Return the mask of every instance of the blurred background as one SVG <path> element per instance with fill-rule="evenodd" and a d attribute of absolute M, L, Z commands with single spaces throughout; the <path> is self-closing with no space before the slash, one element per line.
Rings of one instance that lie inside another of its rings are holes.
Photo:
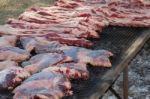
<path fill-rule="evenodd" d="M 18 17 L 18 15 L 22 13 L 23 11 L 24 13 L 24 10 L 31 6 L 36 6 L 34 5 L 43 6 L 48 6 L 54 2 L 55 1 L 57 0 L 0 0 L 0 24 L 4 24 L 7 19 L 10 18 L 14 18 Z"/>

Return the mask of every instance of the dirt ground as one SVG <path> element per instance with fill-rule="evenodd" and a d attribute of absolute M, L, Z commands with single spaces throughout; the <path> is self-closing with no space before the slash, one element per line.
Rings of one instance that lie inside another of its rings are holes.
<path fill-rule="evenodd" d="M 142 50 L 131 63 L 130 65 L 129 72 L 129 99 L 150 99 L 150 40 L 149 40 Z M 18 15 L 21 14 L 24 10 L 32 5 L 47 6 L 56 0 L 0 0 L 0 24 L 4 24 L 8 18 L 17 18 Z M 115 85 L 114 84 L 114 88 L 118 91 L 121 96 L 122 94 L 122 75 L 117 81 Z M 112 92 L 108 92 L 104 97 L 103 99 L 117 99 L 110 93 Z"/>

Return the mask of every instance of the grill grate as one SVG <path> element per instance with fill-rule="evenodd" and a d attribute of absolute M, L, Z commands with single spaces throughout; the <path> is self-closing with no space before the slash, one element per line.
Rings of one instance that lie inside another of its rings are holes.
<path fill-rule="evenodd" d="M 99 39 L 92 39 L 93 43 L 94 41 L 94 45 L 93 49 L 105 49 L 111 51 L 114 55 L 113 59 L 112 57 L 112 61 L 113 67 L 111 69 L 115 68 L 116 64 L 118 64 L 118 62 L 122 60 L 122 58 L 123 54 L 126 50 L 136 39 L 138 37 L 143 33 L 141 32 L 145 29 L 140 28 L 136 28 L 118 27 L 108 27 L 104 29 L 103 33 L 99 34 L 101 35 L 101 38 Z M 110 70 L 109 68 L 93 67 L 89 65 L 88 68 L 88 69 L 90 72 L 90 79 L 86 81 L 76 80 L 72 81 L 74 94 L 70 97 L 64 97 L 64 99 L 81 99 L 85 98 L 87 94 L 90 94 L 89 90 L 97 84 L 95 83 L 100 83 L 102 82 L 97 82 L 106 72 Z M 0 91 L 0 99 L 12 99 L 12 94 L 9 93 L 11 92 L 5 92 L 1 93 Z"/>

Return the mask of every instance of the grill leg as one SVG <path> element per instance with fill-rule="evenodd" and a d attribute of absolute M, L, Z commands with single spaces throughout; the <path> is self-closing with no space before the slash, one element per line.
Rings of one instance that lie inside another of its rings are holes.
<path fill-rule="evenodd" d="M 117 99 L 122 99 L 118 93 L 111 87 L 108 89 L 114 94 Z"/>
<path fill-rule="evenodd" d="M 128 66 L 126 66 L 123 72 L 123 97 L 124 99 L 128 99 Z"/>

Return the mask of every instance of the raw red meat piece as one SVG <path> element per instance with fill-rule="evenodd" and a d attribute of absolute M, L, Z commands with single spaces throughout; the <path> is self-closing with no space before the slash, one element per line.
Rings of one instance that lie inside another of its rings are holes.
<path fill-rule="evenodd" d="M 51 41 L 57 41 L 61 43 L 62 44 L 64 44 L 72 46 L 76 46 L 89 48 L 92 47 L 93 43 L 88 40 L 75 38 L 69 37 L 64 38 L 66 37 L 61 38 L 63 37 L 52 37 L 48 36 L 47 38 Z"/>
<path fill-rule="evenodd" d="M 109 8 L 108 10 L 109 14 L 108 18 L 110 22 L 110 25 L 128 26 L 131 27 L 129 26 L 134 27 L 150 27 L 150 13 L 149 11 L 150 7 L 148 8 L 144 6 L 146 5 L 143 5 L 140 3 L 122 2 L 124 1 L 120 2 L 122 1 L 118 2 L 120 1 L 116 2 L 113 2 L 109 3 Z"/>
<path fill-rule="evenodd" d="M 49 50 L 53 50 L 62 46 L 63 45 L 56 41 L 49 41 L 44 37 L 21 37 L 20 39 L 21 43 L 26 50 L 30 52 L 34 50 L 35 50 L 35 52 L 47 51 L 47 50 L 51 51 Z"/>
<path fill-rule="evenodd" d="M 18 62 L 21 62 L 26 60 L 30 57 L 30 53 L 29 53 L 26 51 L 17 47 L 5 46 L 0 46 L 0 60 L 10 60 Z"/>
<path fill-rule="evenodd" d="M 0 72 L 0 90 L 11 90 L 18 85 L 25 79 L 31 75 L 26 71 L 20 67 L 16 66 L 12 66 L 14 67 L 7 68 L 1 71 Z"/>
<path fill-rule="evenodd" d="M 111 67 L 111 63 L 109 59 L 109 56 L 110 58 L 113 54 L 111 52 L 104 50 L 91 50 L 79 47 L 69 46 L 71 47 L 67 46 L 65 47 L 61 47 L 60 50 L 64 50 L 63 51 L 66 56 L 72 57 L 73 60 L 78 62 L 81 63 L 87 63 L 85 64 L 89 63 L 95 66 Z"/>
<path fill-rule="evenodd" d="M 80 63 L 62 63 L 64 64 L 59 64 L 52 66 L 49 67 L 43 70 L 44 71 L 55 71 L 61 73 L 67 77 L 67 78 L 72 79 L 82 79 L 87 80 L 89 77 L 89 72 L 88 72 L 86 64 Z"/>
<path fill-rule="evenodd" d="M 54 5 L 57 6 L 71 9 L 75 9 L 74 8 L 82 6 L 82 3 L 77 2 L 69 0 L 58 0 L 57 3 L 56 1 Z"/>
<path fill-rule="evenodd" d="M 58 33 L 54 31 L 42 29 L 16 29 L 9 26 L 0 26 L 0 34 L 8 34 L 22 36 L 33 36 L 31 37 L 36 36 L 44 36 L 48 38 L 49 40 L 53 41 L 57 41 L 61 43 L 61 44 L 74 45 L 84 47 L 91 47 L 92 45 L 93 44 L 89 41 L 84 39 L 80 39 L 75 37 L 71 34 L 66 34 Z"/>
<path fill-rule="evenodd" d="M 14 95 L 13 99 L 25 99 L 29 98 L 36 99 L 59 99 L 63 97 L 63 96 L 67 96 L 72 94 L 71 90 L 70 92 L 71 87 L 71 83 L 70 82 L 67 78 L 60 74 L 55 72 L 50 72 L 50 71 L 48 72 L 41 72 L 33 75 L 23 82 L 23 84 L 17 87 L 13 92 L 14 94 L 15 92 L 15 97 Z"/>
<path fill-rule="evenodd" d="M 114 55 L 110 52 L 105 50 L 92 50 L 84 48 L 73 46 L 64 46 L 62 47 L 61 47 L 57 49 L 54 52 L 62 51 L 64 54 L 65 55 L 71 57 L 74 62 L 76 62 L 88 64 L 88 63 L 93 65 L 96 66 L 111 67 L 111 63 L 109 59 L 112 55 L 113 56 Z M 50 52 L 52 52 L 51 50 Z M 43 51 L 42 53 L 44 53 Z"/>
<path fill-rule="evenodd" d="M 4 25 L 6 26 L 0 26 L 0 34 L 8 34 L 22 36 L 46 36 L 46 35 L 54 37 L 61 37 L 62 40 L 64 36 L 65 37 L 66 37 L 70 38 L 68 37 L 77 38 L 75 37 L 80 38 L 87 38 L 92 37 L 93 34 L 93 37 L 98 38 L 98 34 L 94 31 L 93 33 L 91 30 L 91 33 L 88 29 L 87 31 L 85 30 L 83 31 L 79 29 L 75 28 L 74 29 L 72 28 L 73 29 L 69 28 L 55 28 L 51 29 L 53 28 L 49 29 L 51 28 L 45 29 L 23 29 L 11 28 L 13 27 L 6 25 L 8 26 Z M 82 28 L 84 29 L 83 26 Z M 72 33 L 69 33 L 70 32 Z"/>
<path fill-rule="evenodd" d="M 60 63 L 71 61 L 72 61 L 71 58 L 64 55 L 60 53 L 44 53 L 42 54 L 38 54 L 32 57 L 31 58 L 29 61 L 25 62 L 22 63 L 22 67 L 23 65 L 25 69 L 32 74 L 36 73 L 40 71 L 45 68 L 49 67 L 49 65 L 54 65 Z"/>
<path fill-rule="evenodd" d="M 10 68 L 15 66 L 19 66 L 17 65 L 19 64 L 13 61 L 8 60 L 0 62 L 0 71 L 4 69 Z"/>
<path fill-rule="evenodd" d="M 11 36 L 5 35 L 1 37 L 0 38 L 0 46 L 15 46 L 16 45 L 17 37 L 15 36 Z"/>

